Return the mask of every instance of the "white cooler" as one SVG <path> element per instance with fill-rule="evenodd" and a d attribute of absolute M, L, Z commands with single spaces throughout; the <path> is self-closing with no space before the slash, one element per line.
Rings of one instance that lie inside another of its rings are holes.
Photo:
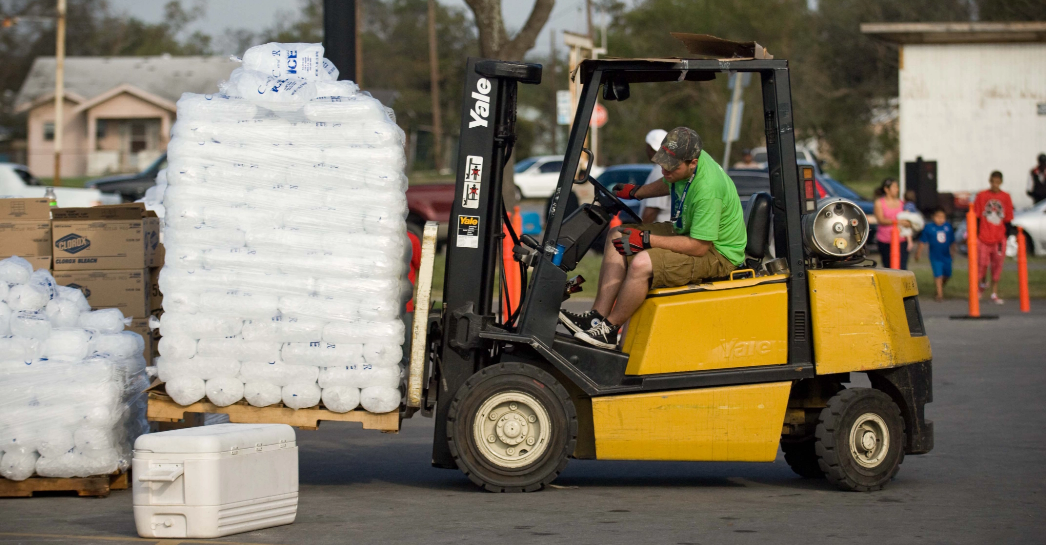
<path fill-rule="evenodd" d="M 291 523 L 295 520 L 298 501 L 298 456 L 295 433 L 292 427 L 282 424 L 221 424 L 142 435 L 135 441 L 132 468 L 134 516 L 139 536 L 151 538 L 212 538 Z"/>

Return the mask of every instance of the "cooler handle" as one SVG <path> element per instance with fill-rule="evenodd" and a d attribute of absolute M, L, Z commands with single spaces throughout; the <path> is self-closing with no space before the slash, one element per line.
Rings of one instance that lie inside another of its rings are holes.
<path fill-rule="evenodd" d="M 143 475 L 138 475 L 138 480 L 142 482 L 173 482 L 181 476 L 184 470 L 182 465 L 178 465 L 172 468 L 155 468 L 150 470 L 150 472 Z"/>

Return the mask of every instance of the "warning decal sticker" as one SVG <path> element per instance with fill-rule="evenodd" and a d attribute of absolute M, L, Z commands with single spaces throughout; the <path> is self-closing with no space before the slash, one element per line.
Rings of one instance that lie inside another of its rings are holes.
<path fill-rule="evenodd" d="M 467 156 L 465 172 L 463 179 L 462 207 L 476 209 L 479 205 L 479 199 L 481 187 L 481 182 L 483 166 L 483 156 Z"/>
<path fill-rule="evenodd" d="M 459 215 L 459 220 L 457 230 L 456 246 L 467 248 L 478 248 L 478 242 L 479 236 L 478 232 L 480 217 L 476 216 Z"/>

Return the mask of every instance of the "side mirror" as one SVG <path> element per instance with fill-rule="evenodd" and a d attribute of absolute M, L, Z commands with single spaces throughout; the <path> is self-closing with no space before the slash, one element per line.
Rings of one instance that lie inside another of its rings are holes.
<path fill-rule="evenodd" d="M 630 88 L 628 82 L 612 79 L 605 84 L 603 90 L 603 99 L 607 101 L 622 101 L 627 100 L 630 96 Z"/>
<path fill-rule="evenodd" d="M 581 184 L 589 179 L 589 173 L 591 170 L 593 159 L 593 153 L 587 148 L 582 148 L 582 154 L 587 155 L 587 159 L 583 157 L 583 164 L 580 160 L 577 174 L 574 180 L 574 184 Z"/>

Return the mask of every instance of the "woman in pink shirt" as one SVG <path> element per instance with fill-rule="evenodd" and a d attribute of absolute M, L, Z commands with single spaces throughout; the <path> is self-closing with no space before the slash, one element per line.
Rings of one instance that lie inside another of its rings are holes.
<path fill-rule="evenodd" d="M 891 251 L 891 238 L 893 230 L 897 228 L 897 214 L 903 210 L 904 202 L 899 196 L 900 192 L 898 180 L 891 178 L 886 178 L 877 192 L 878 197 L 874 204 L 874 214 L 878 223 L 876 239 L 883 265 L 889 267 Z M 906 269 L 908 257 L 907 240 L 901 240 L 900 245 L 900 269 Z M 909 223 L 902 220 L 902 224 Z"/>

